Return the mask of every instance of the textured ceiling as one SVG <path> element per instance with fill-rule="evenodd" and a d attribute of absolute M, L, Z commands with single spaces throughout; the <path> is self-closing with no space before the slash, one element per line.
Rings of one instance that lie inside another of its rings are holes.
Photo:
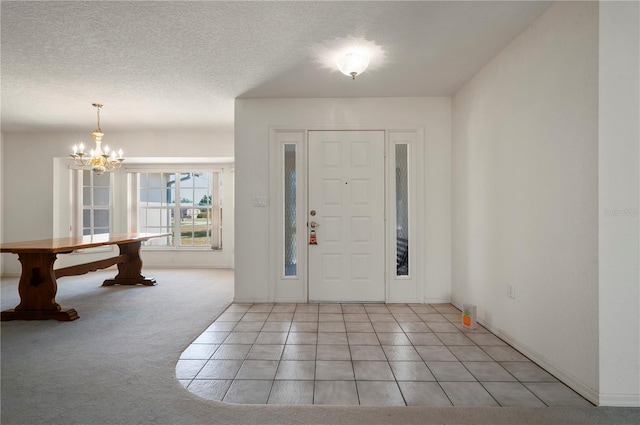
<path fill-rule="evenodd" d="M 103 102 L 102 123 L 103 130 L 181 127 L 201 128 L 232 127 L 234 99 L 238 97 L 330 97 L 449 96 L 530 24 L 551 4 L 543 1 L 401 2 L 336 1 L 326 2 L 217 1 L 197 2 L 88 1 L 68 2 L 1 1 L 1 102 L 3 131 L 93 128 L 95 112 L 90 103 Z M 351 39 L 362 39 L 379 49 L 372 67 L 354 81 L 327 66 L 326 59 Z"/>

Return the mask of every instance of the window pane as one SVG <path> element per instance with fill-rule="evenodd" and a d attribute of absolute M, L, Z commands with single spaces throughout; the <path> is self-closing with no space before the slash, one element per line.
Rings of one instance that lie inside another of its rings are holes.
<path fill-rule="evenodd" d="M 409 276 L 409 258 L 408 254 L 409 250 L 408 189 L 408 145 L 404 144 L 397 144 L 395 148 L 396 189 L 396 225 L 397 233 L 396 237 L 397 255 L 397 276 Z"/>
<path fill-rule="evenodd" d="M 83 206 L 88 206 L 92 205 L 92 200 L 91 196 L 92 192 L 91 187 L 83 187 Z"/>
<path fill-rule="evenodd" d="M 193 246 L 193 242 L 194 232 L 193 226 L 189 225 L 181 228 L 179 244 L 182 246 Z"/>
<path fill-rule="evenodd" d="M 297 276 L 297 249 L 296 232 L 297 228 L 296 223 L 296 144 L 285 144 L 284 147 L 284 276 Z"/>
<path fill-rule="evenodd" d="M 160 226 L 162 223 L 162 217 L 161 210 L 159 209 L 147 209 L 146 212 L 146 221 L 145 226 L 148 227 Z"/>
<path fill-rule="evenodd" d="M 162 174 L 163 173 L 148 173 L 148 187 L 153 188 L 162 188 L 163 186 L 162 181 L 163 183 Z"/>
<path fill-rule="evenodd" d="M 96 187 L 107 187 L 107 189 L 110 185 L 110 173 L 104 173 L 103 175 L 99 176 L 98 175 L 94 173 L 93 178 L 93 186 Z"/>
<path fill-rule="evenodd" d="M 98 228 L 99 227 L 103 228 L 107 228 L 107 232 L 108 234 L 109 220 L 109 210 L 94 210 L 94 227 Z"/>
<path fill-rule="evenodd" d="M 104 206 L 108 206 L 110 203 L 109 194 L 110 196 L 110 190 L 107 186 L 107 188 L 94 188 L 94 205 Z"/>
<path fill-rule="evenodd" d="M 90 228 L 91 226 L 91 210 L 87 209 L 83 209 L 83 218 L 82 227 L 85 228 Z"/>
<path fill-rule="evenodd" d="M 166 201 L 167 205 L 175 205 L 176 201 L 175 191 L 175 187 L 172 186 L 165 189 Z"/>
<path fill-rule="evenodd" d="M 160 189 L 149 189 L 147 192 L 147 197 L 146 202 L 151 205 L 151 204 L 159 206 L 162 204 L 162 190 Z"/>
<path fill-rule="evenodd" d="M 108 234 L 109 232 L 109 228 L 95 228 L 94 230 L 94 234 Z"/>

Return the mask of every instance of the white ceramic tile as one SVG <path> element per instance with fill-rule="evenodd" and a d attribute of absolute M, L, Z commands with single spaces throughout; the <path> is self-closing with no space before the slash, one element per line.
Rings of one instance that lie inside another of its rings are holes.
<path fill-rule="evenodd" d="M 284 345 L 262 344 L 254 344 L 251 349 L 247 355 L 246 359 L 251 360 L 280 360 L 283 351 Z"/>
<path fill-rule="evenodd" d="M 258 336 L 259 332 L 232 332 L 224 340 L 225 344 L 253 344 Z"/>
<path fill-rule="evenodd" d="M 481 362 L 463 362 L 464 366 L 472 373 L 477 380 L 482 382 L 501 381 L 515 381 L 516 379 L 499 364 L 496 362 L 483 361 Z"/>
<path fill-rule="evenodd" d="M 424 361 L 457 361 L 456 357 L 453 354 L 447 347 L 443 346 L 413 346 Z"/>
<path fill-rule="evenodd" d="M 501 406 L 506 407 L 545 407 L 544 403 L 539 399 L 530 391 L 520 383 L 516 382 L 486 382 L 482 384 L 488 392 L 492 395 Z"/>
<path fill-rule="evenodd" d="M 460 362 L 431 362 L 427 361 L 426 364 L 439 382 L 475 381 L 475 379 L 465 367 Z"/>
<path fill-rule="evenodd" d="M 404 333 L 400 332 L 391 333 L 377 332 L 376 334 L 381 345 L 413 345 Z"/>
<path fill-rule="evenodd" d="M 386 361 L 387 359 L 383 350 L 379 345 L 375 346 L 369 345 L 350 345 L 351 356 L 352 360 L 373 360 Z"/>
<path fill-rule="evenodd" d="M 279 361 L 274 360 L 245 360 L 239 370 L 234 380 L 274 380 Z"/>
<path fill-rule="evenodd" d="M 186 359 L 182 360 L 178 360 L 176 367 L 176 379 L 191 379 L 195 378 L 198 373 L 203 367 L 207 362 L 207 360 L 197 360 Z"/>
<path fill-rule="evenodd" d="M 223 342 L 230 334 L 230 332 L 207 331 L 204 332 L 197 338 L 192 342 L 195 344 L 200 344 L 198 343 L 207 344 L 218 344 Z"/>
<path fill-rule="evenodd" d="M 283 344 L 287 341 L 288 333 L 286 332 L 266 332 L 264 331 L 259 333 L 257 338 L 254 344 Z"/>
<path fill-rule="evenodd" d="M 353 361 L 353 366 L 356 380 L 364 380 L 387 381 L 395 381 L 395 379 L 388 362 L 386 361 Z"/>
<path fill-rule="evenodd" d="M 284 360 L 279 363 L 275 378 L 277 380 L 314 380 L 315 376 L 315 361 L 292 361 Z"/>
<path fill-rule="evenodd" d="M 317 333 L 313 332 L 290 332 L 287 339 L 286 344 L 317 344 Z"/>
<path fill-rule="evenodd" d="M 233 381 L 231 380 L 192 380 L 188 387 L 189 391 L 205 399 L 221 401 Z"/>
<path fill-rule="evenodd" d="M 316 360 L 317 345 L 299 345 L 285 345 L 281 360 Z"/>
<path fill-rule="evenodd" d="M 285 381 L 277 380 L 273 383 L 267 404 L 280 404 L 284 405 L 299 404 L 313 404 L 314 388 L 314 381 Z"/>
<path fill-rule="evenodd" d="M 213 354 L 219 346 L 218 344 L 192 344 L 184 350 L 180 357 L 180 359 L 208 360 Z"/>
<path fill-rule="evenodd" d="M 317 345 L 317 352 L 316 356 L 317 360 L 351 360 L 351 354 L 348 345 Z"/>
<path fill-rule="evenodd" d="M 324 344 L 329 344 L 348 345 L 348 341 L 347 339 L 346 332 L 318 332 L 318 338 L 317 342 L 319 345 Z"/>
<path fill-rule="evenodd" d="M 351 361 L 326 361 L 316 360 L 316 371 L 315 378 L 317 381 L 324 380 L 334 381 L 339 380 L 354 380 L 353 365 Z"/>
<path fill-rule="evenodd" d="M 380 343 L 375 333 L 371 332 L 348 332 L 347 335 L 349 345 L 373 345 L 380 346 Z"/>
<path fill-rule="evenodd" d="M 389 364 L 397 381 L 435 381 L 435 378 L 424 362 L 412 361 L 390 361 Z"/>
<path fill-rule="evenodd" d="M 272 384 L 272 381 L 258 380 L 234 380 L 227 392 L 223 400 L 224 402 L 242 404 L 265 404 L 267 403 Z"/>
<path fill-rule="evenodd" d="M 418 353 L 413 346 L 382 346 L 383 349 L 386 356 L 389 361 L 422 361 L 421 357 Z"/>
<path fill-rule="evenodd" d="M 479 382 L 440 382 L 441 386 L 453 404 L 454 406 L 467 407 L 494 406 L 498 406 L 498 404 L 495 400 L 484 388 Z"/>
<path fill-rule="evenodd" d="M 214 354 L 211 359 L 222 360 L 244 360 L 252 345 L 246 344 L 222 344 Z"/>
<path fill-rule="evenodd" d="M 314 404 L 319 405 L 358 405 L 359 401 L 355 381 L 315 381 L 314 400 Z"/>
<path fill-rule="evenodd" d="M 452 405 L 449 399 L 437 382 L 397 382 L 408 406 L 448 407 Z"/>
<path fill-rule="evenodd" d="M 196 377 L 198 379 L 234 379 L 239 369 L 243 362 L 242 360 L 209 360 L 202 368 Z"/>
<path fill-rule="evenodd" d="M 553 407 L 592 407 L 592 404 L 573 391 L 562 383 L 556 383 L 539 382 L 535 383 L 525 383 L 523 384 L 547 405 Z"/>
<path fill-rule="evenodd" d="M 475 361 L 490 362 L 494 360 L 491 357 L 479 347 L 475 346 L 448 346 L 447 348 L 451 351 L 458 360 L 463 361 Z"/>
<path fill-rule="evenodd" d="M 404 400 L 397 384 L 395 381 L 384 382 L 378 381 L 356 381 L 360 405 L 377 406 L 405 406 Z"/>
<path fill-rule="evenodd" d="M 520 381 L 523 382 L 557 382 L 557 379 L 532 362 L 501 362 L 501 366 L 503 367 Z"/>

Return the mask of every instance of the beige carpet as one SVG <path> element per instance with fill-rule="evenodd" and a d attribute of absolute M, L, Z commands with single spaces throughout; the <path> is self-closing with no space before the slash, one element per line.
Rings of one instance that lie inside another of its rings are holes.
<path fill-rule="evenodd" d="M 71 322 L 31 322 L 23 321 L 1 322 L 1 423 L 5 425 L 22 424 L 81 424 L 85 425 L 144 424 L 391 424 L 638 424 L 640 409 L 589 408 L 583 409 L 553 408 L 474 408 L 368 407 L 233 405 L 201 399 L 183 388 L 175 378 L 175 365 L 181 353 L 224 309 L 233 299 L 233 272 L 226 270 L 146 270 L 145 275 L 156 277 L 159 284 L 155 287 L 100 287 L 101 281 L 115 274 L 112 269 L 81 276 L 60 279 L 57 299 L 60 304 L 78 310 L 81 319 Z M 13 307 L 18 304 L 17 278 L 2 278 L 2 310 Z"/>

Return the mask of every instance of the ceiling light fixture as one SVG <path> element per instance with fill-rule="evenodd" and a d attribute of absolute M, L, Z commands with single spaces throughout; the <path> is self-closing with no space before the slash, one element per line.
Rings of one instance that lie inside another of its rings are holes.
<path fill-rule="evenodd" d="M 89 167 L 98 175 L 102 175 L 106 171 L 112 171 L 121 167 L 124 160 L 122 148 L 116 153 L 115 149 L 109 156 L 109 148 L 106 144 L 102 151 L 101 144 L 104 134 L 100 127 L 100 109 L 104 106 L 98 102 L 91 105 L 97 108 L 97 127 L 92 133 L 92 138 L 97 146 L 88 153 L 88 157 L 84 150 L 84 144 L 82 143 L 73 146 L 73 151 L 70 155 L 73 159 L 74 164 L 81 167 Z"/>
<path fill-rule="evenodd" d="M 355 77 L 365 71 L 369 64 L 369 55 L 359 52 L 349 52 L 342 56 L 337 60 L 337 64 L 338 68 L 342 73 L 355 79 Z"/>

